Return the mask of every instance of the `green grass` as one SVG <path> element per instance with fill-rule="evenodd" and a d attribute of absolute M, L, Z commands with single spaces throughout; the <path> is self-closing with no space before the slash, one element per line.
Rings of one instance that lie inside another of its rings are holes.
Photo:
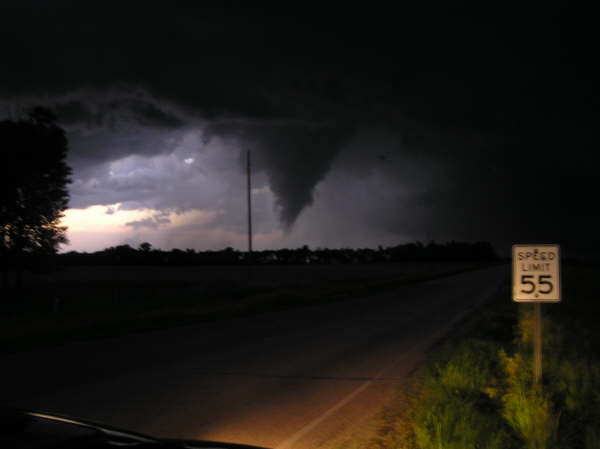
<path fill-rule="evenodd" d="M 543 305 L 543 381 L 536 385 L 532 369 L 533 305 L 511 303 L 508 285 L 490 302 L 455 329 L 432 353 L 426 365 L 422 367 L 414 379 L 412 400 L 407 404 L 405 391 L 401 391 L 395 404 L 383 412 L 379 435 L 371 443 L 370 448 L 545 448 L 600 448 L 600 329 L 595 325 L 600 307 L 594 289 L 600 270 L 591 268 L 567 267 L 563 270 L 563 303 Z"/>

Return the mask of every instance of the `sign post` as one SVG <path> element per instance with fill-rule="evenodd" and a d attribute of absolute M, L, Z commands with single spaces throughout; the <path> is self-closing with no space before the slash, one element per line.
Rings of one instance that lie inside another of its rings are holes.
<path fill-rule="evenodd" d="M 512 297 L 514 302 L 533 302 L 535 318 L 534 351 L 534 372 L 535 378 L 538 384 L 542 376 L 542 329 L 541 302 L 556 303 L 561 301 L 560 256 L 560 245 L 536 244 L 512 246 L 512 262 L 513 266 L 512 285 Z"/>
<path fill-rule="evenodd" d="M 542 325 L 541 310 L 541 306 L 540 302 L 535 302 L 534 306 L 535 322 L 534 350 L 534 376 L 537 383 L 539 383 L 542 376 Z"/>

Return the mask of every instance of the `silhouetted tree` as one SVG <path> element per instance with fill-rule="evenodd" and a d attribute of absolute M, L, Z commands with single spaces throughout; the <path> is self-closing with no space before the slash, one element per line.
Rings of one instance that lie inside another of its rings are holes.
<path fill-rule="evenodd" d="M 7 120 L 0 122 L 0 143 L 3 159 L 0 169 L 0 250 L 3 268 L 3 281 L 6 281 L 6 272 L 11 266 L 16 272 L 16 286 L 21 287 L 25 254 L 55 254 L 58 244 L 67 242 L 65 235 L 66 227 L 59 225 L 69 198 L 66 186 L 70 181 L 71 170 L 65 161 L 68 149 L 68 144 L 64 130 L 56 124 L 56 118 L 48 109 L 37 107 L 30 111 L 28 117 L 17 121 Z"/>

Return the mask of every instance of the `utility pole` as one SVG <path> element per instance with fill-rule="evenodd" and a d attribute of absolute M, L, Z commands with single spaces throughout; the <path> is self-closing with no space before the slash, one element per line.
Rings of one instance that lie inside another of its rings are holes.
<path fill-rule="evenodd" d="M 248 219 L 248 260 L 251 261 L 252 257 L 252 228 L 251 205 L 251 163 L 250 150 L 247 150 L 247 197 Z"/>

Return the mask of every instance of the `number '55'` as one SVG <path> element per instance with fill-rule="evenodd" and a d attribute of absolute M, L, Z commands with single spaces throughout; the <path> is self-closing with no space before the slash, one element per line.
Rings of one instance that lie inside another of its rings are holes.
<path fill-rule="evenodd" d="M 551 279 L 552 276 L 548 275 L 538 275 L 538 283 L 540 287 L 538 292 L 542 294 L 546 294 L 550 293 L 553 289 L 553 284 L 546 279 Z M 521 288 L 521 292 L 526 294 L 533 293 L 536 288 L 536 284 L 532 281 L 536 277 L 533 275 L 521 275 L 521 285 L 528 285 L 531 287 L 527 290 Z M 546 289 L 542 290 L 541 288 L 543 285 L 547 285 Z"/>

